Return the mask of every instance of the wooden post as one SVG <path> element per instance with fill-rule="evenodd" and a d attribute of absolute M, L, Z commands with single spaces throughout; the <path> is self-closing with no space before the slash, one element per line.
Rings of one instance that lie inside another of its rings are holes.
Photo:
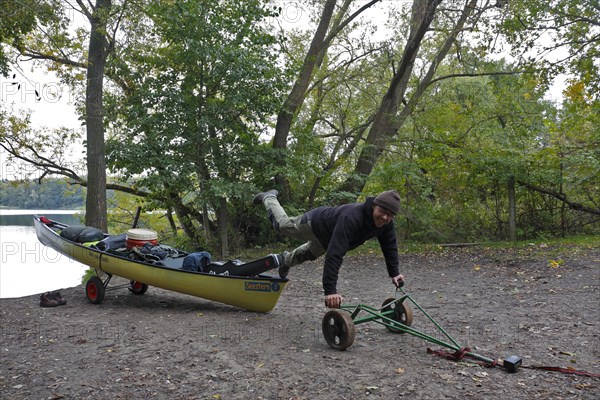
<path fill-rule="evenodd" d="M 517 240 L 516 225 L 516 202 L 515 183 L 515 179 L 512 175 L 508 180 L 508 209 L 509 236 L 510 240 L 514 242 Z"/>

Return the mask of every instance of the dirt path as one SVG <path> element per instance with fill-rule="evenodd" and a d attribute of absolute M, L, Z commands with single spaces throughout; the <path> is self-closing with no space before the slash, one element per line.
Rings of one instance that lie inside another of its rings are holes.
<path fill-rule="evenodd" d="M 375 323 L 357 325 L 354 345 L 342 352 L 330 349 L 321 335 L 321 320 L 325 312 L 320 281 L 321 259 L 292 269 L 289 283 L 276 308 L 268 314 L 252 313 L 200 299 L 152 288 L 143 296 L 135 296 L 124 290 L 110 291 L 101 305 L 88 304 L 82 286 L 60 291 L 69 304 L 49 309 L 39 307 L 39 296 L 0 300 L 0 397 L 10 399 L 299 399 L 485 398 L 600 399 L 600 379 L 525 368 L 511 374 L 499 368 L 490 369 L 466 362 L 453 362 L 427 354 L 426 347 L 441 348 L 410 335 L 394 334 Z M 493 357 L 520 355 L 525 366 L 557 366 L 600 373 L 600 251 L 596 249 L 556 249 L 536 246 L 518 253 L 477 249 L 455 249 L 429 254 L 400 256 L 407 281 L 406 291 L 463 345 L 480 354 Z M 380 257 L 355 256 L 346 258 L 338 287 L 348 302 L 378 306 L 394 292 Z M 433 328 L 417 310 L 412 326 L 433 334 Z"/>

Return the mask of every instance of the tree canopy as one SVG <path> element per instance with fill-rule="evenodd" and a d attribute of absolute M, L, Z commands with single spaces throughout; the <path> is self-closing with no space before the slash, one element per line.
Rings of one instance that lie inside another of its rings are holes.
<path fill-rule="evenodd" d="M 509 2 L 466 0 L 406 2 L 335 0 L 302 3 L 303 16 L 312 18 L 305 26 L 288 29 L 279 3 L 264 0 L 222 1 L 181 0 L 125 1 L 96 4 L 97 38 L 104 52 L 106 85 L 90 90 L 90 77 L 83 79 L 81 68 L 87 67 L 94 29 L 66 30 L 64 9 L 52 2 L 52 21 L 26 15 L 12 19 L 23 29 L 0 37 L 17 54 L 44 61 L 59 71 L 65 81 L 100 97 L 102 108 L 93 121 L 101 120 L 107 147 L 102 150 L 109 175 L 107 187 L 142 196 L 148 208 L 164 209 L 168 216 L 174 215 L 187 236 L 226 253 L 229 246 L 261 244 L 273 237 L 264 219 L 250 207 L 253 193 L 276 186 L 290 212 L 299 212 L 313 206 L 353 201 L 392 187 L 402 193 L 404 218 L 397 220 L 402 237 L 423 240 L 466 240 L 476 238 L 533 237 L 549 233 L 598 232 L 600 193 L 598 66 L 599 8 L 592 3 L 555 0 L 543 4 L 527 0 Z M 4 110 L 0 145 L 13 155 L 32 162 L 48 174 L 59 173 L 82 185 L 89 185 L 89 179 L 61 166 L 62 160 L 40 154 L 42 139 L 58 133 L 34 134 L 25 117 L 17 118 Z M 558 74 L 568 74 L 562 103 L 553 103 L 546 97 L 551 80 Z M 374 20 L 366 13 L 375 11 L 385 22 Z"/>

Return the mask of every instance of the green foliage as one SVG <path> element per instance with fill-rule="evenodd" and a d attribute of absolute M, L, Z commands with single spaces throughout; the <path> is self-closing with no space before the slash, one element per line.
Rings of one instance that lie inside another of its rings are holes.
<path fill-rule="evenodd" d="M 460 242 L 486 239 L 501 239 L 507 237 L 507 183 L 510 178 L 550 190 L 593 207 L 598 201 L 598 131 L 592 121 L 597 118 L 590 98 L 581 93 L 572 95 L 580 103 L 572 108 L 570 102 L 560 111 L 544 100 L 537 81 L 526 75 L 496 76 L 440 82 L 435 91 L 422 102 L 422 111 L 414 115 L 413 123 L 402 131 L 395 148 L 381 159 L 365 190 L 372 193 L 394 187 L 402 193 L 407 216 L 397 221 L 403 237 L 415 240 L 454 241 Z M 519 186 L 517 192 L 519 237 L 525 238 L 567 231 L 598 232 L 598 225 L 590 215 L 565 210 L 561 201 Z M 576 108 L 577 114 L 570 114 Z"/>
<path fill-rule="evenodd" d="M 275 14 L 259 1 L 224 1 L 218 2 L 196 1 L 153 1 L 148 5 L 147 14 L 150 20 L 144 21 L 149 39 L 131 43 L 131 54 L 123 54 L 131 90 L 126 96 L 112 98 L 109 105 L 115 124 L 107 144 L 107 156 L 110 169 L 124 179 L 153 192 L 150 198 L 154 207 L 173 208 L 179 215 L 186 214 L 205 229 L 212 229 L 199 216 L 203 214 L 217 224 L 221 199 L 226 198 L 236 218 L 243 218 L 243 203 L 247 203 L 255 189 L 253 182 L 254 176 L 269 175 L 270 149 L 260 141 L 260 135 L 266 128 L 269 117 L 278 109 L 283 84 L 274 49 L 279 40 L 265 29 L 265 20 Z"/>
<path fill-rule="evenodd" d="M 57 6 L 56 1 L 26 0 L 0 0 L 0 44 L 7 44 L 13 47 L 19 51 L 23 51 L 25 37 L 34 30 L 37 24 L 47 22 L 54 18 L 53 8 Z M 9 67 L 9 58 L 5 51 L 4 46 L 0 45 L 0 74 L 8 77 Z"/>
<path fill-rule="evenodd" d="M 553 0 L 541 2 L 533 0 L 508 1 L 501 27 L 513 49 L 513 54 L 527 62 L 534 68 L 542 72 L 541 76 L 549 80 L 558 73 L 567 73 L 586 85 L 597 100 L 600 92 L 600 77 L 598 61 L 600 57 L 600 38 L 598 30 L 600 26 L 600 9 L 597 1 L 577 0 Z"/>

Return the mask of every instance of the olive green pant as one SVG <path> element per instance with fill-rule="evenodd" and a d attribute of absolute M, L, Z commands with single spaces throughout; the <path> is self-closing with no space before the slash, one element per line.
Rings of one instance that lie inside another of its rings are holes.
<path fill-rule="evenodd" d="M 313 260 L 324 254 L 326 250 L 321 244 L 312 231 L 310 221 L 306 221 L 302 222 L 302 215 L 290 218 L 280 204 L 276 197 L 272 196 L 264 198 L 263 204 L 267 211 L 268 216 L 275 230 L 288 237 L 295 239 L 308 241 L 291 252 L 284 255 L 284 265 L 289 266 L 293 266 L 309 260 Z"/>

